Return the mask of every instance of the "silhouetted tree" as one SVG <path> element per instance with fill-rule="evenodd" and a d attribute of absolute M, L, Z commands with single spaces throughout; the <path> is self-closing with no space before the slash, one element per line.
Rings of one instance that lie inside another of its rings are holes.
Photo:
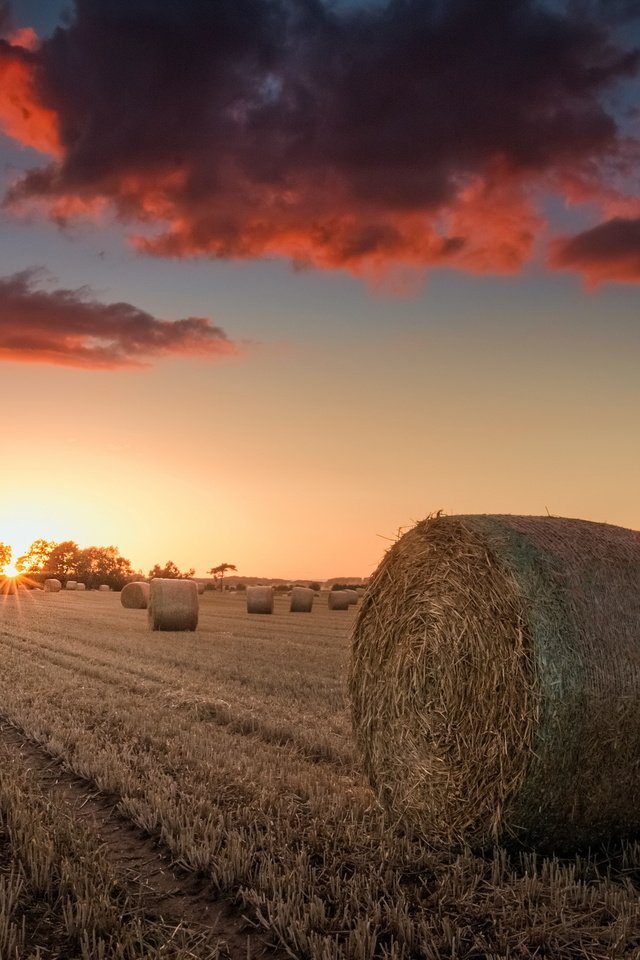
<path fill-rule="evenodd" d="M 0 542 L 0 573 L 6 565 L 10 563 L 12 555 L 12 549 L 10 546 Z"/>
<path fill-rule="evenodd" d="M 26 554 L 20 557 L 16 561 L 16 568 L 23 573 L 41 573 L 49 570 L 49 560 L 52 552 L 58 545 L 56 542 L 43 539 L 37 539 L 30 546 Z"/>
<path fill-rule="evenodd" d="M 187 579 L 192 577 L 196 573 L 194 568 L 182 573 L 174 562 L 169 561 L 163 566 L 157 564 L 148 572 L 148 579 L 160 578 L 179 579 Z"/>
<path fill-rule="evenodd" d="M 89 547 L 79 551 L 76 564 L 75 574 L 90 588 L 94 588 L 105 583 L 115 590 L 119 590 L 135 575 L 129 560 L 121 556 L 118 550 L 114 545 L 108 547 Z"/>
<path fill-rule="evenodd" d="M 76 543 L 72 541 L 64 541 L 55 545 L 49 555 L 46 572 L 51 576 L 66 579 L 76 575 L 76 570 L 80 553 L 80 549 Z"/>
<path fill-rule="evenodd" d="M 218 581 L 220 585 L 221 591 L 223 587 L 223 579 L 226 572 L 230 570 L 236 571 L 238 569 L 235 565 L 227 563 L 223 563 L 213 568 L 206 572 L 213 575 L 214 579 Z"/>

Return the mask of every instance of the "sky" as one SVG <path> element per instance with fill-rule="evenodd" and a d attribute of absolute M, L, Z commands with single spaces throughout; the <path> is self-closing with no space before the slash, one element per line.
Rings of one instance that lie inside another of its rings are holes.
<path fill-rule="evenodd" d="M 479 7 L 477 0 L 389 0 L 331 5 L 315 0 L 78 0 L 0 4 L 0 207 L 0 540 L 13 546 L 15 559 L 36 537 L 118 548 L 142 572 L 170 559 L 200 576 L 220 562 L 234 563 L 240 575 L 293 578 L 369 575 L 398 534 L 431 512 L 552 514 L 640 527 L 640 376 L 640 100 L 640 10 L 629 0 L 501 0 Z"/>

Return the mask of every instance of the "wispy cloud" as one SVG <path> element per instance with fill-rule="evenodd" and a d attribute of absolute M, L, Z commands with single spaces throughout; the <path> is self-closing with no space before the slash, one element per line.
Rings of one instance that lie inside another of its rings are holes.
<path fill-rule="evenodd" d="M 91 369 L 110 369 L 147 366 L 154 359 L 169 356 L 189 356 L 213 359 L 231 356 L 239 352 L 238 346 L 207 318 L 192 317 L 170 321 L 163 321 L 127 302 L 103 303 L 97 300 L 90 289 L 47 289 L 42 285 L 49 277 L 43 269 L 30 269 L 0 279 L 0 361 L 52 364 Z"/>

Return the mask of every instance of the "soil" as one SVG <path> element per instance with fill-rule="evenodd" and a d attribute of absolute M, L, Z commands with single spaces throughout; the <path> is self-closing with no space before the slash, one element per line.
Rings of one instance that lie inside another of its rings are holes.
<path fill-rule="evenodd" d="M 186 924 L 195 932 L 208 930 L 224 941 L 230 960 L 291 960 L 292 954 L 274 946 L 245 911 L 232 901 L 222 899 L 206 880 L 183 869 L 173 862 L 170 854 L 151 837 L 117 811 L 120 796 L 100 793 L 92 783 L 67 770 L 62 762 L 28 739 L 20 730 L 4 719 L 0 719 L 0 737 L 4 743 L 21 754 L 27 761 L 45 795 L 49 794 L 68 807 L 70 817 L 79 822 L 94 835 L 113 867 L 114 874 L 140 904 L 145 913 L 168 924 Z"/>

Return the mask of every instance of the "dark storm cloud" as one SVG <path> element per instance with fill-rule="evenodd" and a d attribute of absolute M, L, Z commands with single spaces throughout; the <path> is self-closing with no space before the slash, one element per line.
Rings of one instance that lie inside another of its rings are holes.
<path fill-rule="evenodd" d="M 593 228 L 558 242 L 553 255 L 553 261 L 556 266 L 578 270 L 583 273 L 590 283 L 595 284 L 608 279 L 616 279 L 626 281 L 640 281 L 640 218 L 614 218 Z"/>
<path fill-rule="evenodd" d="M 74 290 L 60 289 L 48 291 L 40 287 L 47 275 L 43 270 L 31 269 L 0 279 L 0 360 L 49 363 L 76 367 L 109 369 L 147 365 L 150 359 L 170 355 L 184 355 L 210 357 L 230 355 L 238 350 L 221 329 L 211 324 L 208 319 L 192 317 L 166 323 L 128 303 L 102 303 L 93 298 L 90 291 L 84 288 Z"/>
<path fill-rule="evenodd" d="M 601 97 L 614 83 L 637 72 L 638 55 L 615 44 L 603 19 L 551 8 L 538 0 L 448 0 L 394 0 L 374 7 L 334 10 L 315 0 L 76 0 L 74 17 L 34 54 L 33 85 L 39 106 L 58 119 L 59 158 L 47 168 L 31 172 L 11 190 L 10 201 L 42 200 L 58 218 L 98 198 L 111 201 L 122 219 L 159 225 L 159 234 L 136 241 L 147 252 L 172 256 L 199 254 L 222 257 L 285 255 L 297 262 L 356 268 L 361 264 L 453 262 L 473 269 L 517 267 L 530 253 L 537 229 L 529 210 L 529 192 L 550 178 L 560 183 L 564 172 L 588 163 L 592 180 L 598 161 L 616 154 L 619 129 Z M 483 239 L 482 220 L 494 205 L 503 206 L 503 229 Z"/>

